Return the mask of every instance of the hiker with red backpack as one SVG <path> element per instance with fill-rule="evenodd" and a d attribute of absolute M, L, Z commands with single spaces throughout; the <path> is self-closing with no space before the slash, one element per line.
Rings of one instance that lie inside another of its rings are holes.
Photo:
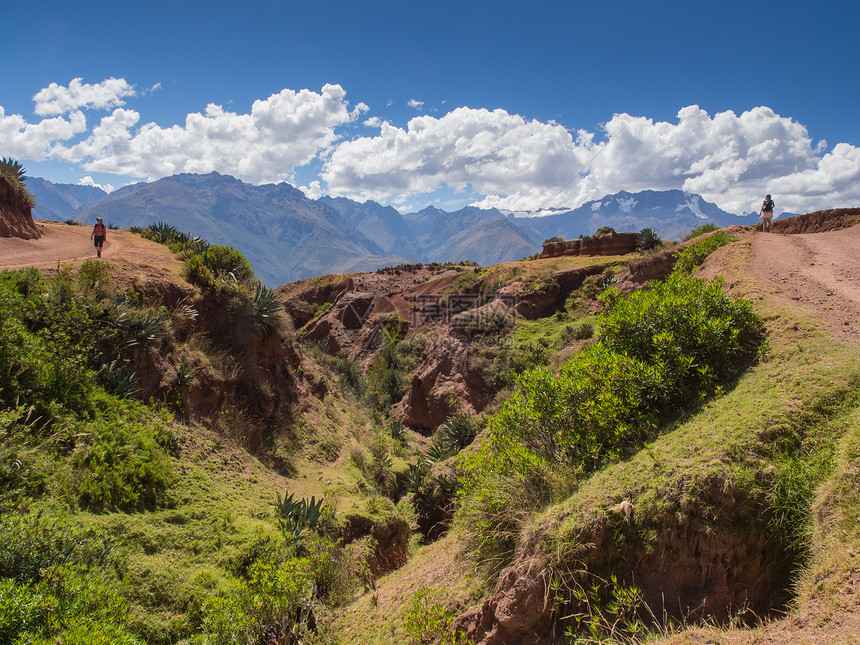
<path fill-rule="evenodd" d="M 760 217 L 763 223 L 763 230 L 768 233 L 770 229 L 770 224 L 773 217 L 774 203 L 770 194 L 767 194 L 760 210 Z"/>
<path fill-rule="evenodd" d="M 97 217 L 97 222 L 94 227 L 90 238 L 94 240 L 94 245 L 97 250 L 97 257 L 101 258 L 102 248 L 106 238 L 106 228 L 101 217 Z"/>

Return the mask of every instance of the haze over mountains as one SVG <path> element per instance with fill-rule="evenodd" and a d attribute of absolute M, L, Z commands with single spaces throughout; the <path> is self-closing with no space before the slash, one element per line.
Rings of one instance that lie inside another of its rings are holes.
<path fill-rule="evenodd" d="M 250 259 L 258 276 L 269 286 L 323 274 L 365 271 L 400 263 L 471 260 L 483 265 L 520 259 L 538 252 L 544 239 L 560 235 L 567 239 L 594 233 L 601 226 L 611 226 L 619 231 L 637 231 L 650 226 L 666 239 L 678 239 L 694 227 L 711 220 L 719 226 L 756 223 L 756 214 L 738 216 L 725 212 L 697 195 L 676 190 L 664 191 L 621 192 L 573 209 L 542 217 L 522 217 L 511 213 L 467 207 L 451 213 L 430 206 L 417 213 L 400 214 L 396 209 L 370 201 L 361 203 L 343 197 L 312 200 L 288 183 L 254 185 L 214 172 L 206 175 L 184 174 L 124 187 L 109 194 L 95 187 L 53 183 L 33 177 L 27 183 L 37 202 L 33 214 L 36 219 L 75 220 L 89 224 L 101 215 L 106 223 L 124 228 L 166 221 L 181 230 L 206 238 L 210 243 L 234 246 Z"/>

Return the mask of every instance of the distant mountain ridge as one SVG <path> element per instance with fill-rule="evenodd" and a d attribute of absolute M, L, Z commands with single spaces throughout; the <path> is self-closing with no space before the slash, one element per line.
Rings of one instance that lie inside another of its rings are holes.
<path fill-rule="evenodd" d="M 639 231 L 644 228 L 653 228 L 664 239 L 681 239 L 692 229 L 709 221 L 721 227 L 733 224 L 755 224 L 758 220 L 758 214 L 739 216 L 724 211 L 714 204 L 706 201 L 699 195 L 678 190 L 657 191 L 646 190 L 635 194 L 624 191 L 589 202 L 573 210 L 547 216 L 530 218 L 516 217 L 516 221 L 526 221 L 547 238 L 557 236 L 571 239 L 590 234 L 604 226 L 610 226 L 619 231 Z"/>
<path fill-rule="evenodd" d="M 470 206 L 450 213 L 431 206 L 416 213 L 402 214 L 395 209 L 372 201 L 361 203 L 343 197 L 312 200 L 288 183 L 255 186 L 215 172 L 205 175 L 183 174 L 124 187 L 108 194 L 96 187 L 52 183 L 35 177 L 27 183 L 37 202 L 34 218 L 63 220 L 71 218 L 90 224 L 98 216 L 117 227 L 145 226 L 161 220 L 215 243 L 233 246 L 248 257 L 259 277 L 270 286 L 323 274 L 368 271 L 384 266 L 403 263 L 471 260 L 483 265 L 520 259 L 540 251 L 542 240 L 557 236 L 570 239 L 589 234 L 606 225 L 621 232 L 653 228 L 665 239 L 679 239 L 696 226 L 710 221 L 718 225 L 756 223 L 757 214 L 738 216 L 725 212 L 697 195 L 676 190 L 630 193 L 623 191 L 588 203 L 578 208 L 541 217 L 525 217 Z"/>
<path fill-rule="evenodd" d="M 78 211 L 108 195 L 105 191 L 97 187 L 72 184 L 56 184 L 41 178 L 30 177 L 26 181 L 28 190 L 33 194 L 36 200 L 36 206 L 33 213 L 35 218 L 62 221 L 73 217 Z"/>

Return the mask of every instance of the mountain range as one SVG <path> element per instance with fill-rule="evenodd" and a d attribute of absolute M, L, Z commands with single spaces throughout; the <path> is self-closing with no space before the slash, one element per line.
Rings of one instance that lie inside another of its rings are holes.
<path fill-rule="evenodd" d="M 609 225 L 619 231 L 635 231 L 653 227 L 663 239 L 679 239 L 696 226 L 710 221 L 718 225 L 756 223 L 756 214 L 738 216 L 726 212 L 695 194 L 675 190 L 665 191 L 620 192 L 575 208 L 539 218 L 468 207 L 450 213 L 431 206 L 416 213 L 402 214 L 395 209 L 372 201 L 361 203 L 343 197 L 312 200 L 288 183 L 255 186 L 215 172 L 205 175 L 183 174 L 126 186 L 108 194 L 96 187 L 53 183 L 43 179 L 29 178 L 28 187 L 37 200 L 33 215 L 36 219 L 73 220 L 90 224 L 100 215 L 107 224 L 123 228 L 165 221 L 183 231 L 206 238 L 210 243 L 234 246 L 250 259 L 259 278 L 270 286 L 323 274 L 365 271 L 400 263 L 471 260 L 483 265 L 520 259 L 540 251 L 542 240 L 559 235 L 569 240 Z"/>

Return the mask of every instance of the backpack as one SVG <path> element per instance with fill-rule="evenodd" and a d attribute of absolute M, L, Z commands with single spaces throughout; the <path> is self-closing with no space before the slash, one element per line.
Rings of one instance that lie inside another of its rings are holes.
<path fill-rule="evenodd" d="M 766 211 L 771 211 L 773 210 L 775 205 L 772 199 L 767 199 L 764 203 L 763 209 Z"/>

